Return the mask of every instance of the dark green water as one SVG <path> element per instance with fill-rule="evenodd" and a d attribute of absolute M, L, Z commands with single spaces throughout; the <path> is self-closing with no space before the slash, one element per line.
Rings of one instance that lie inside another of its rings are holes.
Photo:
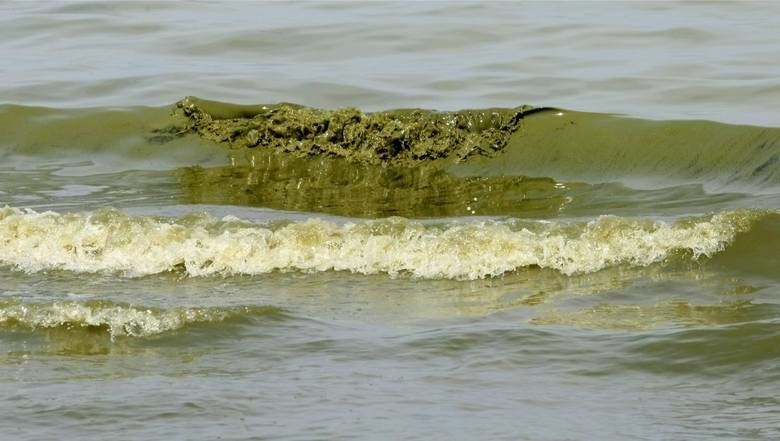
<path fill-rule="evenodd" d="M 477 4 L 237 3 L 7 3 L 0 6 L 4 84 L 0 90 L 0 439 L 285 439 L 771 440 L 780 437 L 780 251 L 780 141 L 777 64 L 769 61 L 777 48 L 770 4 L 514 3 Z M 209 113 L 211 127 L 197 127 L 174 103 L 189 93 L 224 101 Z M 285 106 L 285 123 L 273 103 L 293 102 L 323 110 Z M 529 113 L 523 105 L 552 106 Z"/>

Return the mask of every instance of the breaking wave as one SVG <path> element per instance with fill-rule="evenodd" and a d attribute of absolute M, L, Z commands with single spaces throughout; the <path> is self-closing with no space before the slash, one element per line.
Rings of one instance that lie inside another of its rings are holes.
<path fill-rule="evenodd" d="M 695 259 L 719 253 L 768 212 L 755 210 L 726 211 L 707 216 L 668 221 L 604 216 L 588 221 L 523 221 L 518 219 L 469 222 L 429 223 L 400 218 L 341 223 L 315 219 L 258 224 L 228 216 L 220 219 L 204 214 L 194 214 L 178 218 L 131 216 L 114 209 L 105 209 L 90 213 L 59 214 L 6 207 L 0 210 L 0 261 L 24 271 L 67 270 L 77 272 L 116 272 L 132 277 L 175 271 L 191 276 L 236 275 L 253 275 L 279 271 L 348 271 L 361 274 L 383 274 L 432 279 L 452 279 L 467 280 L 499 276 L 522 268 L 537 267 L 554 269 L 568 275 L 593 272 L 616 265 L 645 266 L 662 261 L 677 254 Z"/>
<path fill-rule="evenodd" d="M 0 326 L 8 327 L 13 326 L 34 330 L 49 329 L 63 329 L 67 330 L 88 329 L 104 330 L 113 338 L 121 336 L 134 337 L 148 337 L 181 329 L 191 324 L 220 322 L 241 316 L 278 312 L 274 307 L 196 308 L 178 307 L 170 309 L 149 308 L 105 301 L 77 302 L 73 301 L 51 302 L 23 302 L 11 300 L 0 302 Z"/>

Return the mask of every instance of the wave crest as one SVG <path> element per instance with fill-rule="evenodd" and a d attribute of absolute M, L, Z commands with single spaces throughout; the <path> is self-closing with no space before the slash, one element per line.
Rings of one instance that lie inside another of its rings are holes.
<path fill-rule="evenodd" d="M 17 326 L 33 329 L 62 328 L 70 330 L 84 328 L 105 328 L 112 338 L 119 336 L 147 337 L 181 329 L 188 325 L 199 323 L 220 322 L 244 314 L 256 313 L 258 308 L 189 308 L 179 307 L 171 309 L 146 308 L 103 301 L 85 302 L 68 301 L 45 303 L 27 303 L 16 301 L 0 302 L 0 325 Z M 274 308 L 260 308 L 269 311 Z"/>
<path fill-rule="evenodd" d="M 551 268 L 567 275 L 594 272 L 615 265 L 645 266 L 661 261 L 680 251 L 689 252 L 693 258 L 712 255 L 724 249 L 741 232 L 749 230 L 753 222 L 767 213 L 762 211 L 737 210 L 672 222 L 604 216 L 588 222 L 545 221 L 537 222 L 515 220 L 431 225 L 402 218 L 396 218 L 341 224 L 316 219 L 268 225 L 253 224 L 230 217 L 219 219 L 206 215 L 192 215 L 177 219 L 130 216 L 112 209 L 83 214 L 41 213 L 7 207 L 0 210 L 0 261 L 30 272 L 58 269 L 80 272 L 122 272 L 130 277 L 180 270 L 191 276 L 261 274 L 276 271 L 349 271 L 362 274 L 408 275 L 433 279 L 475 279 L 496 276 L 525 267 Z"/>

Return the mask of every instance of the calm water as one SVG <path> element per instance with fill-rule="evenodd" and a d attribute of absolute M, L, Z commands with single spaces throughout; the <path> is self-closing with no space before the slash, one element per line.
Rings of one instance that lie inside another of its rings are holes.
<path fill-rule="evenodd" d="M 0 8 L 0 305 L 0 439 L 279 439 L 776 440 L 780 435 L 780 133 L 777 3 L 345 3 L 1 2 Z M 552 108 L 527 115 L 497 155 L 405 165 L 344 160 L 337 155 L 304 156 L 220 145 L 186 130 L 187 119 L 173 104 L 188 95 L 243 104 L 289 102 L 328 109 L 356 107 L 368 112 L 399 108 L 453 110 L 532 105 Z"/>

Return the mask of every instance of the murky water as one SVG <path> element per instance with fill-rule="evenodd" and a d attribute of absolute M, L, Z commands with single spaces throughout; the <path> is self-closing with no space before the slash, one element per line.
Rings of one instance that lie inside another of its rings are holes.
<path fill-rule="evenodd" d="M 774 3 L 329 3 L 12 2 L 0 4 L 0 347 L 0 439 L 514 439 L 557 440 L 776 439 L 780 434 L 780 271 L 780 111 L 780 71 Z M 341 113 L 299 108 L 203 104 L 203 113 L 184 112 L 174 104 L 188 95 L 241 104 L 290 102 L 322 109 L 355 108 Z M 475 120 L 426 110 L 371 114 L 396 109 L 480 109 Z"/>

